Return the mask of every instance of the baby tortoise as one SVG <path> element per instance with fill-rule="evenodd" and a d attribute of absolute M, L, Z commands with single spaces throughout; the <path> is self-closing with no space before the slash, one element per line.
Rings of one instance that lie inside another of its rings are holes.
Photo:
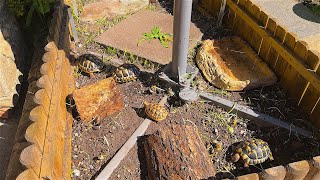
<path fill-rule="evenodd" d="M 106 66 L 100 59 L 93 55 L 89 54 L 86 54 L 79 57 L 76 64 L 81 71 L 82 72 L 89 74 L 91 78 L 95 77 L 94 74 L 95 73 L 104 71 L 106 68 Z"/>
<path fill-rule="evenodd" d="M 153 120 L 157 121 L 161 121 L 167 118 L 168 112 L 164 104 L 167 100 L 167 97 L 165 97 L 158 103 L 150 103 L 146 101 L 144 101 L 145 111 L 146 115 Z"/>
<path fill-rule="evenodd" d="M 125 65 L 118 67 L 113 73 L 113 77 L 117 83 L 125 83 L 135 81 L 137 80 L 137 77 L 139 73 L 139 69 L 133 65 L 128 65 L 126 66 Z"/>
<path fill-rule="evenodd" d="M 236 146 L 232 156 L 231 155 L 231 159 L 234 163 L 241 159 L 244 163 L 244 167 L 249 167 L 249 165 L 254 165 L 259 164 L 265 162 L 268 158 L 273 161 L 273 157 L 270 149 L 267 143 L 261 139 L 257 139 L 253 138 L 253 139 L 242 141 L 237 145 Z"/>

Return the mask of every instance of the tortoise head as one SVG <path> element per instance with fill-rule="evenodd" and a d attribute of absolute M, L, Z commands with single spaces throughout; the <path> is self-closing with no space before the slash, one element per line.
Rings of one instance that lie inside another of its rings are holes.
<path fill-rule="evenodd" d="M 231 157 L 231 161 L 234 162 L 235 162 L 239 161 L 240 157 L 239 153 L 234 153 Z"/>

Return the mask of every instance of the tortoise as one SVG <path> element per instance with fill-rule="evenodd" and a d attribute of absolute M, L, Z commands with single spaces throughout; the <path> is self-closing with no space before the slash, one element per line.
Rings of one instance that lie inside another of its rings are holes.
<path fill-rule="evenodd" d="M 158 121 L 158 122 L 163 120 L 167 118 L 168 112 L 166 108 L 163 103 L 150 103 L 146 101 L 144 101 L 145 111 L 146 115 L 153 120 Z"/>
<path fill-rule="evenodd" d="M 85 55 L 80 56 L 77 61 L 77 65 L 78 67 L 81 71 L 82 72 L 89 74 L 91 78 L 95 77 L 94 74 L 95 73 L 104 71 L 106 68 L 106 66 L 100 59 L 93 55 L 89 54 L 85 54 Z"/>
<path fill-rule="evenodd" d="M 249 167 L 249 165 L 253 165 L 260 164 L 264 162 L 268 159 L 273 160 L 272 152 L 271 151 L 268 145 L 268 143 L 260 139 L 253 138 L 248 140 L 239 142 L 240 143 L 236 145 L 232 155 L 231 158 L 232 161 L 235 162 L 239 161 L 240 159 L 243 161 L 244 167 Z"/>
<path fill-rule="evenodd" d="M 119 67 L 113 72 L 113 77 L 117 83 L 125 83 L 135 81 L 137 80 L 137 77 L 139 73 L 139 69 L 133 65 L 123 65 Z"/>

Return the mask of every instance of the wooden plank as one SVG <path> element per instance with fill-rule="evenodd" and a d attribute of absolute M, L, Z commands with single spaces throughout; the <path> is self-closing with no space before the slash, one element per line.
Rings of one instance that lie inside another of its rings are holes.
<path fill-rule="evenodd" d="M 259 52 L 261 47 L 262 41 L 263 40 L 261 36 L 255 31 L 252 31 L 252 33 L 251 38 L 249 42 L 253 48 L 258 54 Z M 261 11 L 256 5 L 252 4 L 251 3 L 250 9 L 249 7 L 248 12 L 253 16 L 255 15 L 256 18 L 260 25 L 261 24 L 263 23 L 260 21 L 260 17 L 262 12 Z"/>
<path fill-rule="evenodd" d="M 40 175 L 42 177 L 48 177 L 51 179 L 60 179 L 62 176 L 62 165 L 64 150 L 64 144 L 63 140 L 64 134 L 63 122 L 66 118 L 65 104 L 61 104 L 61 99 L 65 99 L 65 97 L 62 97 L 61 94 L 63 86 L 60 85 L 62 79 L 66 77 L 61 76 L 62 65 L 62 61 L 61 57 L 57 57 L 57 61 L 54 84 L 52 100 L 51 101 L 49 114 L 47 123 L 46 132 L 45 145 L 43 149 L 43 154 L 41 170 Z"/>
<path fill-rule="evenodd" d="M 272 68 L 274 68 L 274 66 L 278 57 L 278 54 L 276 50 L 270 45 L 269 49 L 265 58 L 266 63 Z M 266 27 L 266 30 L 271 34 L 271 38 L 273 35 L 274 37 L 278 27 L 275 19 L 271 18 L 269 18 L 268 23 Z"/>
<path fill-rule="evenodd" d="M 24 171 L 20 174 L 19 175 L 16 179 L 17 180 L 34 180 L 39 179 L 38 175 L 36 174 L 35 173 L 32 169 L 28 169 Z"/>
<path fill-rule="evenodd" d="M 38 90 L 35 94 L 33 99 L 36 104 L 40 105 L 47 114 L 49 113 L 49 109 L 51 100 L 51 97 L 48 96 L 48 94 L 45 89 L 42 89 Z"/>
<path fill-rule="evenodd" d="M 265 172 L 260 173 L 260 179 L 265 180 L 282 180 L 284 179 L 286 175 L 286 171 L 285 167 L 281 166 L 277 166 L 275 167 L 269 168 L 264 171 Z"/>
<path fill-rule="evenodd" d="M 265 114 L 253 110 L 246 106 L 240 105 L 237 104 L 233 102 L 218 96 L 213 95 L 208 93 L 201 93 L 200 96 L 201 97 L 205 99 L 209 100 L 215 104 L 227 110 L 228 111 L 233 110 L 233 112 L 238 114 L 238 115 L 255 121 L 259 124 L 266 126 L 274 126 L 281 127 L 286 129 L 297 133 L 307 137 L 312 137 L 312 132 L 303 129 L 275 118 Z"/>
<path fill-rule="evenodd" d="M 259 180 L 259 175 L 256 173 L 252 173 L 250 174 L 249 174 L 237 177 L 237 180 Z"/>
<path fill-rule="evenodd" d="M 273 68 L 278 77 L 280 77 L 285 76 L 284 72 L 287 65 L 287 63 L 283 57 L 278 55 L 276 62 Z M 275 36 L 283 45 L 286 39 L 287 31 L 287 30 L 280 26 L 278 26 L 276 31 Z"/>
<path fill-rule="evenodd" d="M 317 102 L 320 96 L 320 92 L 315 89 L 314 86 L 313 86 L 309 84 L 311 83 L 307 82 L 303 91 L 302 97 L 299 102 L 300 106 L 303 110 L 305 112 L 308 114 L 312 113 L 313 110 L 315 105 Z M 309 50 L 307 54 L 307 59 L 309 59 L 309 62 L 318 62 L 311 65 L 314 71 L 317 71 L 319 69 L 320 61 L 320 53 L 316 51 Z"/>
<path fill-rule="evenodd" d="M 33 145 L 31 145 L 27 147 L 21 152 L 20 158 L 20 162 L 29 169 L 32 169 L 35 174 L 38 175 L 40 174 L 41 166 L 41 162 L 42 154 L 40 150 L 35 146 Z"/>
<path fill-rule="evenodd" d="M 318 75 L 313 72 L 308 71 L 309 67 L 300 59 L 294 55 L 293 54 L 289 49 L 280 44 L 278 40 L 274 39 L 270 34 L 263 29 L 252 19 L 243 11 L 231 0 L 227 0 L 227 5 L 233 10 L 252 27 L 254 28 L 254 30 L 258 32 L 262 37 L 268 41 L 271 45 L 281 56 L 285 58 L 287 62 L 291 65 L 306 79 L 318 90 L 320 91 L 320 79 L 319 75 Z"/>
<path fill-rule="evenodd" d="M 320 156 L 319 156 L 312 158 L 309 162 L 310 166 L 310 170 L 306 176 L 305 179 L 308 180 L 319 180 L 320 178 Z"/>
<path fill-rule="evenodd" d="M 133 146 L 134 146 L 136 142 L 138 137 L 143 135 L 151 122 L 151 120 L 147 119 L 145 119 L 142 123 L 135 131 L 126 142 L 115 155 L 107 165 L 101 172 L 97 177 L 96 180 L 106 180 L 110 177 L 112 173 L 117 167 L 120 163 L 125 157 Z"/>
<path fill-rule="evenodd" d="M 297 162 L 291 163 L 286 166 L 287 172 L 285 179 L 286 180 L 300 180 L 304 179 L 304 178 L 307 174 L 309 172 L 310 168 L 308 161 L 304 160 L 303 161 L 299 161 Z"/>
<path fill-rule="evenodd" d="M 318 128 L 320 128 L 320 98 L 319 98 L 316 104 L 315 105 L 315 106 L 310 116 L 311 121 L 315 127 L 316 126 Z"/>

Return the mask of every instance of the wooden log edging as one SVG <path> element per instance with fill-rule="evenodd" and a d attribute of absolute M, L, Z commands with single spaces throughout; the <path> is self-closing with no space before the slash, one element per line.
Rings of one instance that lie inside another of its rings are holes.
<path fill-rule="evenodd" d="M 284 25 L 280 23 L 274 18 L 272 18 L 272 14 L 268 14 L 260 7 L 251 0 L 226 0 L 228 9 L 224 17 L 223 21 L 228 29 L 232 30 L 232 32 L 240 36 L 252 46 L 258 54 L 275 72 L 279 78 L 282 87 L 297 103 L 305 113 L 305 114 L 309 116 L 312 122 L 316 127 L 320 128 L 320 54 L 319 50 L 311 49 L 308 44 L 303 39 L 299 39 L 294 33 L 288 31 Z M 219 12 L 221 1 L 203 0 L 198 6 L 215 16 Z"/>
<path fill-rule="evenodd" d="M 65 100 L 67 96 L 73 90 L 69 83 L 72 79 L 71 68 L 69 61 L 66 57 L 63 50 L 58 50 L 54 42 L 50 42 L 45 48 L 46 52 L 43 57 L 44 64 L 42 65 L 40 70 L 42 77 L 37 81 L 37 85 L 40 89 L 35 93 L 34 102 L 39 105 L 31 111 L 29 118 L 33 123 L 26 129 L 25 138 L 31 145 L 22 150 L 20 157 L 20 161 L 27 169 L 20 174 L 16 179 L 27 179 L 30 177 L 38 177 L 37 179 L 45 178 L 54 179 L 69 179 L 70 177 L 69 172 L 71 164 L 64 163 L 64 160 L 71 159 L 70 146 L 70 135 L 66 134 L 66 132 L 70 133 L 71 126 L 71 122 L 67 117 L 67 112 Z M 70 154 L 66 154 L 67 150 Z"/>
<path fill-rule="evenodd" d="M 265 172 L 249 174 L 237 177 L 238 180 L 303 180 L 301 179 L 308 180 L 315 180 L 320 179 L 320 156 L 317 156 L 310 160 L 309 161 L 305 160 L 300 161 L 291 163 L 285 166 L 278 166 L 266 169 Z"/>
<path fill-rule="evenodd" d="M 68 27 L 68 20 L 66 16 L 66 10 L 63 0 L 57 0 L 51 23 L 49 27 L 48 43 L 43 51 L 43 46 L 35 49 L 32 65 L 29 75 L 29 85 L 23 110 L 16 135 L 14 148 L 13 148 L 6 176 L 6 180 L 17 179 L 70 179 L 71 161 L 71 153 L 72 119 L 66 108 L 66 96 L 72 92 L 74 88 L 74 81 L 70 63 L 67 57 L 70 44 L 70 38 L 69 29 L 64 27 Z"/>

